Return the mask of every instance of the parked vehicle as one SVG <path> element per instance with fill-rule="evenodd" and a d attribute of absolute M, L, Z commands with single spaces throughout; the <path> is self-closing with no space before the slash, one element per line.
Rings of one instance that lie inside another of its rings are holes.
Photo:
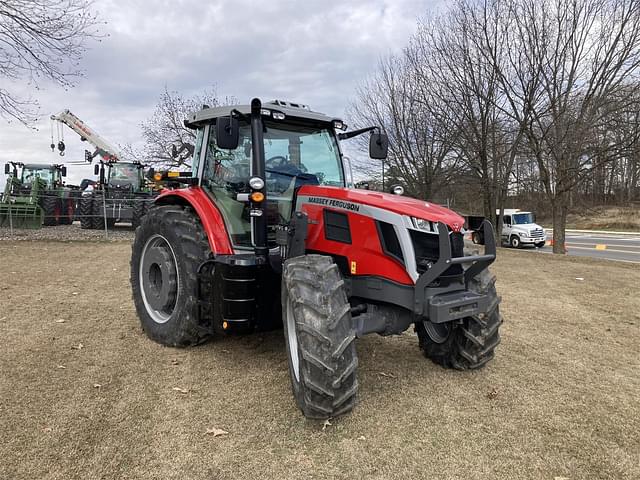
<path fill-rule="evenodd" d="M 14 218 L 19 218 L 24 228 L 38 228 L 43 224 L 47 226 L 54 226 L 60 224 L 68 224 L 73 223 L 79 190 L 77 186 L 73 188 L 64 184 L 63 179 L 66 175 L 66 167 L 62 165 L 36 164 L 26 164 L 18 162 L 10 162 L 5 165 L 5 174 L 9 175 L 0 206 L 0 224 L 8 224 L 9 213 Z"/>
<path fill-rule="evenodd" d="M 99 163 L 95 165 L 94 174 L 98 176 L 98 181 L 85 184 L 79 208 L 81 229 L 99 229 L 105 226 L 111 227 L 118 222 L 129 222 L 136 228 L 157 193 L 152 189 L 144 174 L 143 165 L 139 162 L 125 162 L 116 148 L 99 135 L 69 110 L 64 110 L 58 114 L 51 116 L 51 121 L 57 125 L 66 125 L 80 136 L 82 141 L 87 141 L 95 147 L 94 153 L 85 150 L 85 160 L 91 163 L 96 156 L 100 157 Z M 65 147 L 64 141 L 60 140 L 57 145 L 60 155 L 64 155 Z M 56 147 L 52 139 L 51 147 L 53 151 Z"/>
<path fill-rule="evenodd" d="M 546 241 L 546 235 L 543 227 L 535 223 L 535 216 L 533 212 L 524 211 L 517 209 L 504 209 L 503 227 L 501 234 L 501 242 L 514 248 L 520 248 L 526 245 L 532 245 L 538 248 L 544 247 Z M 498 209 L 496 215 L 500 214 Z"/>
<path fill-rule="evenodd" d="M 369 132 L 370 158 L 385 159 L 389 140 L 375 126 L 348 132 L 341 120 L 313 111 L 302 105 L 279 101 L 264 103 L 255 98 L 250 105 L 205 108 L 188 118 L 184 125 L 195 130 L 197 138 L 192 176 L 172 178 L 186 187 L 163 190 L 136 230 L 131 259 L 131 282 L 135 306 L 144 331 L 152 339 L 167 346 L 186 347 L 226 333 L 245 333 L 276 328 L 283 324 L 293 395 L 305 417 L 326 418 L 349 412 L 355 405 L 358 392 L 356 338 L 372 333 L 396 335 L 414 326 L 423 355 L 443 367 L 463 370 L 480 368 L 494 357 L 501 321 L 494 277 L 487 269 L 497 255 L 490 222 L 482 224 L 487 241 L 484 255 L 465 255 L 462 231 L 464 219 L 454 212 L 434 204 L 394 194 L 350 188 L 338 143 Z"/>

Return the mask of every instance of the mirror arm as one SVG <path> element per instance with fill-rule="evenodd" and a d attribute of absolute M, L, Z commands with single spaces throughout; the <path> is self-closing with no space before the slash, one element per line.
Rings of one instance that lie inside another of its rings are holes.
<path fill-rule="evenodd" d="M 250 115 L 245 114 L 236 109 L 232 109 L 230 113 L 230 114 L 233 118 L 234 116 L 248 122 L 250 122 Z"/>
<path fill-rule="evenodd" d="M 367 132 L 378 129 L 379 131 L 379 127 L 375 126 L 371 126 L 373 127 L 368 127 L 360 129 L 345 133 L 339 133 L 338 135 L 338 139 L 340 140 L 344 140 L 349 139 Z"/>

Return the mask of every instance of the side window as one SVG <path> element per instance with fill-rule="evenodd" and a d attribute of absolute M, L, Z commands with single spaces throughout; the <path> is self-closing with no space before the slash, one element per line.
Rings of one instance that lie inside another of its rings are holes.
<path fill-rule="evenodd" d="M 251 157 L 250 128 L 247 124 L 240 127 L 240 136 L 238 148 L 231 150 L 219 149 L 216 143 L 214 126 L 210 125 L 207 143 L 202 186 L 212 194 L 225 220 L 225 224 L 232 243 L 235 247 L 246 248 L 252 246 L 251 235 L 251 226 L 248 203 L 238 199 L 238 194 L 248 192 L 248 181 L 250 174 Z"/>
<path fill-rule="evenodd" d="M 506 215 L 505 214 L 503 223 L 506 225 L 510 225 L 511 223 L 511 215 Z"/>
<path fill-rule="evenodd" d="M 342 171 L 338 162 L 327 162 L 327 152 L 333 153 L 337 151 L 337 147 L 333 138 L 325 129 L 321 131 L 301 137 L 300 154 L 302 162 L 308 173 L 316 175 L 321 185 L 343 186 L 344 185 Z"/>
<path fill-rule="evenodd" d="M 250 176 L 251 160 L 252 153 L 250 140 L 251 136 L 250 127 L 247 125 L 240 127 L 240 131 L 238 148 L 232 150 L 218 149 L 215 138 L 215 129 L 212 124 L 210 129 L 209 138 L 206 153 L 206 162 L 205 179 L 210 185 L 220 187 L 235 188 L 242 189 L 241 184 L 247 182 Z"/>
<path fill-rule="evenodd" d="M 197 130 L 194 148 L 194 152 L 192 158 L 192 176 L 196 177 L 198 174 L 198 170 L 200 162 L 200 158 L 202 150 L 205 128 L 200 128 Z"/>

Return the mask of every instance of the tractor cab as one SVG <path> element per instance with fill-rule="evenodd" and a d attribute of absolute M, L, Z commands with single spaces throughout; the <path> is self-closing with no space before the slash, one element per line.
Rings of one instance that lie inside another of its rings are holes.
<path fill-rule="evenodd" d="M 278 120 L 271 114 L 264 117 L 263 132 L 264 165 L 255 165 L 251 125 L 247 119 L 239 118 L 237 128 L 238 136 L 237 147 L 230 149 L 220 148 L 217 143 L 215 123 L 198 126 L 198 136 L 200 151 L 204 145 L 204 153 L 198 160 L 195 171 L 199 174 L 201 187 L 212 197 L 225 219 L 233 247 L 240 249 L 253 249 L 252 227 L 257 225 L 251 218 L 261 218 L 267 226 L 267 247 L 276 247 L 276 231 L 290 222 L 295 192 L 303 185 L 345 186 L 345 174 L 336 135 L 330 118 L 302 122 L 278 106 L 277 110 Z M 264 185 L 251 185 L 251 180 L 257 170 L 263 170 Z M 250 195 L 259 196 L 253 193 L 263 191 L 266 199 L 263 203 L 250 200 Z M 216 112 L 210 112 L 215 119 Z"/>
<path fill-rule="evenodd" d="M 144 173 L 144 166 L 139 162 L 132 162 L 100 161 L 100 163 L 95 165 L 95 174 L 99 176 L 99 185 L 118 191 L 135 193 L 140 192 L 145 184 Z"/>
<path fill-rule="evenodd" d="M 347 184 L 343 158 L 339 145 L 340 134 L 335 130 L 347 128 L 342 121 L 310 110 L 307 106 L 280 101 L 274 101 L 259 106 L 257 115 L 252 115 L 252 106 L 206 108 L 184 123 L 197 131 L 193 170 L 198 184 L 213 200 L 223 216 L 233 248 L 240 251 L 256 248 L 273 248 L 277 246 L 277 233 L 288 225 L 294 212 L 296 194 L 303 185 L 345 188 Z M 374 134 L 376 140 L 386 144 L 386 138 L 379 134 Z M 374 129 L 363 129 L 360 134 Z"/>
<path fill-rule="evenodd" d="M 63 179 L 66 175 L 66 167 L 59 165 L 37 164 L 24 164 L 21 173 L 21 182 L 26 187 L 38 178 L 42 183 L 45 189 L 53 189 L 63 184 Z"/>
<path fill-rule="evenodd" d="M 35 181 L 37 182 L 38 190 L 50 190 L 63 186 L 63 179 L 66 175 L 66 167 L 62 165 L 38 164 L 26 164 L 19 162 L 10 162 L 5 165 L 5 174 L 11 175 L 12 186 L 14 195 L 27 195 L 32 190 Z"/>

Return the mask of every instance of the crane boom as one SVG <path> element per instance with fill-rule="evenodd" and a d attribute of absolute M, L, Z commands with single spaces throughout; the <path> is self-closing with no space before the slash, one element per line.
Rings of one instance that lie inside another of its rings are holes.
<path fill-rule="evenodd" d="M 51 115 L 51 120 L 65 124 L 80 136 L 82 140 L 85 140 L 92 144 L 96 149 L 92 157 L 99 155 L 106 161 L 116 161 L 120 160 L 121 156 L 115 147 L 114 147 L 96 133 L 69 110 L 66 109 L 56 115 Z"/>

